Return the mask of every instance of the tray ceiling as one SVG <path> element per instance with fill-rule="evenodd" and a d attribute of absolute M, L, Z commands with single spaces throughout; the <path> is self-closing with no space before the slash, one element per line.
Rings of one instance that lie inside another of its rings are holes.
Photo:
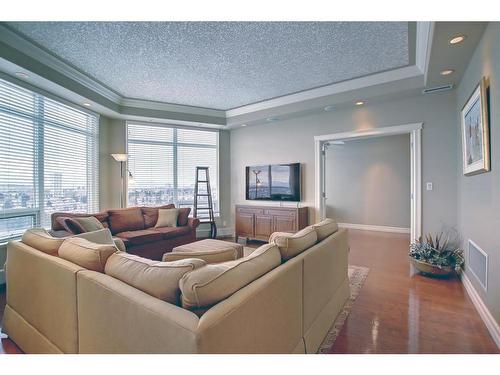
<path fill-rule="evenodd" d="M 305 90 L 409 65 L 408 22 L 28 22 L 8 23 L 14 30 L 124 97 L 225 110 Z"/>

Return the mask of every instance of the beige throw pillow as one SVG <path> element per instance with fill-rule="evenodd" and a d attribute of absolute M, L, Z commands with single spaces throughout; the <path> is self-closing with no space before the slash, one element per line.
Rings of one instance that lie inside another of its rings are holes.
<path fill-rule="evenodd" d="M 73 237 L 65 239 L 59 249 L 58 253 L 60 258 L 67 260 L 87 269 L 98 272 L 104 272 L 104 269 L 106 262 L 110 256 L 118 251 L 114 243 L 110 244 L 101 244 L 95 243 L 83 238 Z"/>
<path fill-rule="evenodd" d="M 205 265 L 205 261 L 198 259 L 188 259 L 171 262 L 161 262 L 139 257 L 134 255 L 123 253 L 116 253 L 111 256 L 105 266 L 105 273 L 130 285 L 144 292 L 169 303 L 175 304 L 179 304 L 179 281 L 183 275 Z"/>
<path fill-rule="evenodd" d="M 181 279 L 179 284 L 182 295 L 182 306 L 188 309 L 195 310 L 213 305 L 227 298 L 239 290 L 281 264 L 281 259 L 279 249 L 273 244 L 265 244 L 257 249 L 249 256 L 238 260 L 215 264 L 208 264 L 201 268 L 186 274 Z"/>
<path fill-rule="evenodd" d="M 98 219 L 93 216 L 88 216 L 90 217 L 72 217 L 65 220 L 67 220 L 74 223 L 74 224 L 80 231 L 82 233 L 90 232 L 98 230 L 104 229 L 103 225 Z"/>
<path fill-rule="evenodd" d="M 317 243 L 317 233 L 313 227 L 307 227 L 295 233 L 295 234 L 283 232 L 275 232 L 270 237 L 269 242 L 275 244 L 279 247 L 281 254 L 282 260 L 289 260 Z"/>
<path fill-rule="evenodd" d="M 158 219 L 155 228 L 166 227 L 177 227 L 178 209 L 174 208 L 170 209 L 159 209 L 158 212 Z"/>

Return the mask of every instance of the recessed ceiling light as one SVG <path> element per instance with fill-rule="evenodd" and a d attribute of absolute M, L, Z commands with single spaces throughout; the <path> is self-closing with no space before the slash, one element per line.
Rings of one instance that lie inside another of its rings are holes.
<path fill-rule="evenodd" d="M 29 78 L 29 75 L 23 72 L 16 72 L 15 75 L 20 78 L 26 79 Z"/>
<path fill-rule="evenodd" d="M 242 124 L 241 127 L 246 127 L 248 125 L 246 124 Z"/>
<path fill-rule="evenodd" d="M 91 104 L 87 102 L 82 103 L 83 105 L 83 106 L 87 107 L 91 107 Z"/>
<path fill-rule="evenodd" d="M 265 120 L 268 122 L 274 122 L 279 121 L 279 118 L 277 117 L 270 117 Z"/>
<path fill-rule="evenodd" d="M 364 103 L 364 101 L 358 101 L 354 104 L 357 106 L 362 106 Z"/>
<path fill-rule="evenodd" d="M 454 71 L 453 69 L 447 69 L 440 72 L 440 74 L 444 76 L 449 75 L 455 72 Z"/>
<path fill-rule="evenodd" d="M 331 112 L 335 110 L 336 109 L 334 105 L 329 105 L 325 107 L 324 106 L 324 111 Z"/>
<path fill-rule="evenodd" d="M 452 45 L 458 44 L 462 42 L 466 39 L 466 36 L 464 35 L 458 35 L 456 36 L 455 36 L 449 40 L 449 44 L 453 44 Z"/>

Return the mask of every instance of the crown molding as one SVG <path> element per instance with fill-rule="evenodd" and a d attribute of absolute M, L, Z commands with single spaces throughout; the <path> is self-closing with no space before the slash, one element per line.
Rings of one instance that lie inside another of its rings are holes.
<path fill-rule="evenodd" d="M 337 83 L 292 94 L 232 109 L 226 111 L 226 118 L 229 118 L 241 115 L 299 102 L 337 94 L 391 82 L 421 76 L 422 74 L 419 68 L 413 65 L 384 72 L 374 74 Z"/>
<path fill-rule="evenodd" d="M 7 26 L 0 24 L 0 41 L 6 44 L 52 69 L 112 102 L 118 106 L 146 109 L 168 112 L 175 112 L 193 115 L 197 115 L 219 117 L 225 117 L 225 111 L 221 110 L 159 102 L 124 97 L 60 59 L 34 43 L 24 38 Z"/>
<path fill-rule="evenodd" d="M 428 82 L 427 81 L 427 75 L 428 71 L 431 52 L 434 30 L 435 26 L 435 22 L 417 22 L 416 41 L 416 47 L 415 64 L 420 70 L 424 76 L 424 83 Z"/>
<path fill-rule="evenodd" d="M 121 96 L 75 68 L 38 46 L 24 38 L 6 26 L 0 24 L 0 40 L 30 57 L 51 68 L 111 101 L 118 104 L 121 99 Z"/>
<path fill-rule="evenodd" d="M 432 37 L 434 26 L 434 22 L 417 22 L 416 29 L 415 64 L 365 76 L 299 92 L 232 109 L 226 111 L 226 118 L 233 117 L 253 112 L 298 102 L 341 93 L 400 80 L 422 76 L 426 79 L 432 42 Z"/>
<path fill-rule="evenodd" d="M 164 111 L 179 112 L 183 112 L 191 114 L 208 116 L 225 117 L 226 113 L 224 110 L 215 109 L 199 107 L 183 105 L 152 101 L 140 99 L 122 98 L 119 104 L 122 105 L 120 106 Z"/>
<path fill-rule="evenodd" d="M 427 77 L 434 26 L 434 22 L 416 22 L 415 64 L 402 67 L 311 89 L 227 110 L 221 110 L 123 97 L 119 94 L 34 43 L 26 39 L 5 25 L 0 24 L 0 41 L 68 78 L 115 104 L 119 109 L 108 108 L 119 115 L 135 110 L 147 110 L 198 116 L 206 116 L 206 120 L 215 119 L 221 121 L 229 118 L 262 110 L 269 109 L 285 105 L 361 89 L 386 83 L 419 77 L 423 77 L 423 85 Z"/>

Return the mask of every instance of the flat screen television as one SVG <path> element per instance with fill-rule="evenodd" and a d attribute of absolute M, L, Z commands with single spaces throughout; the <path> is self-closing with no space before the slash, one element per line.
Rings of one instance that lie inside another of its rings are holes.
<path fill-rule="evenodd" d="M 252 166 L 246 167 L 246 200 L 252 200 L 290 201 L 301 201 L 301 172 L 300 163 L 293 163 L 291 164 L 284 164 L 264 165 Z"/>

